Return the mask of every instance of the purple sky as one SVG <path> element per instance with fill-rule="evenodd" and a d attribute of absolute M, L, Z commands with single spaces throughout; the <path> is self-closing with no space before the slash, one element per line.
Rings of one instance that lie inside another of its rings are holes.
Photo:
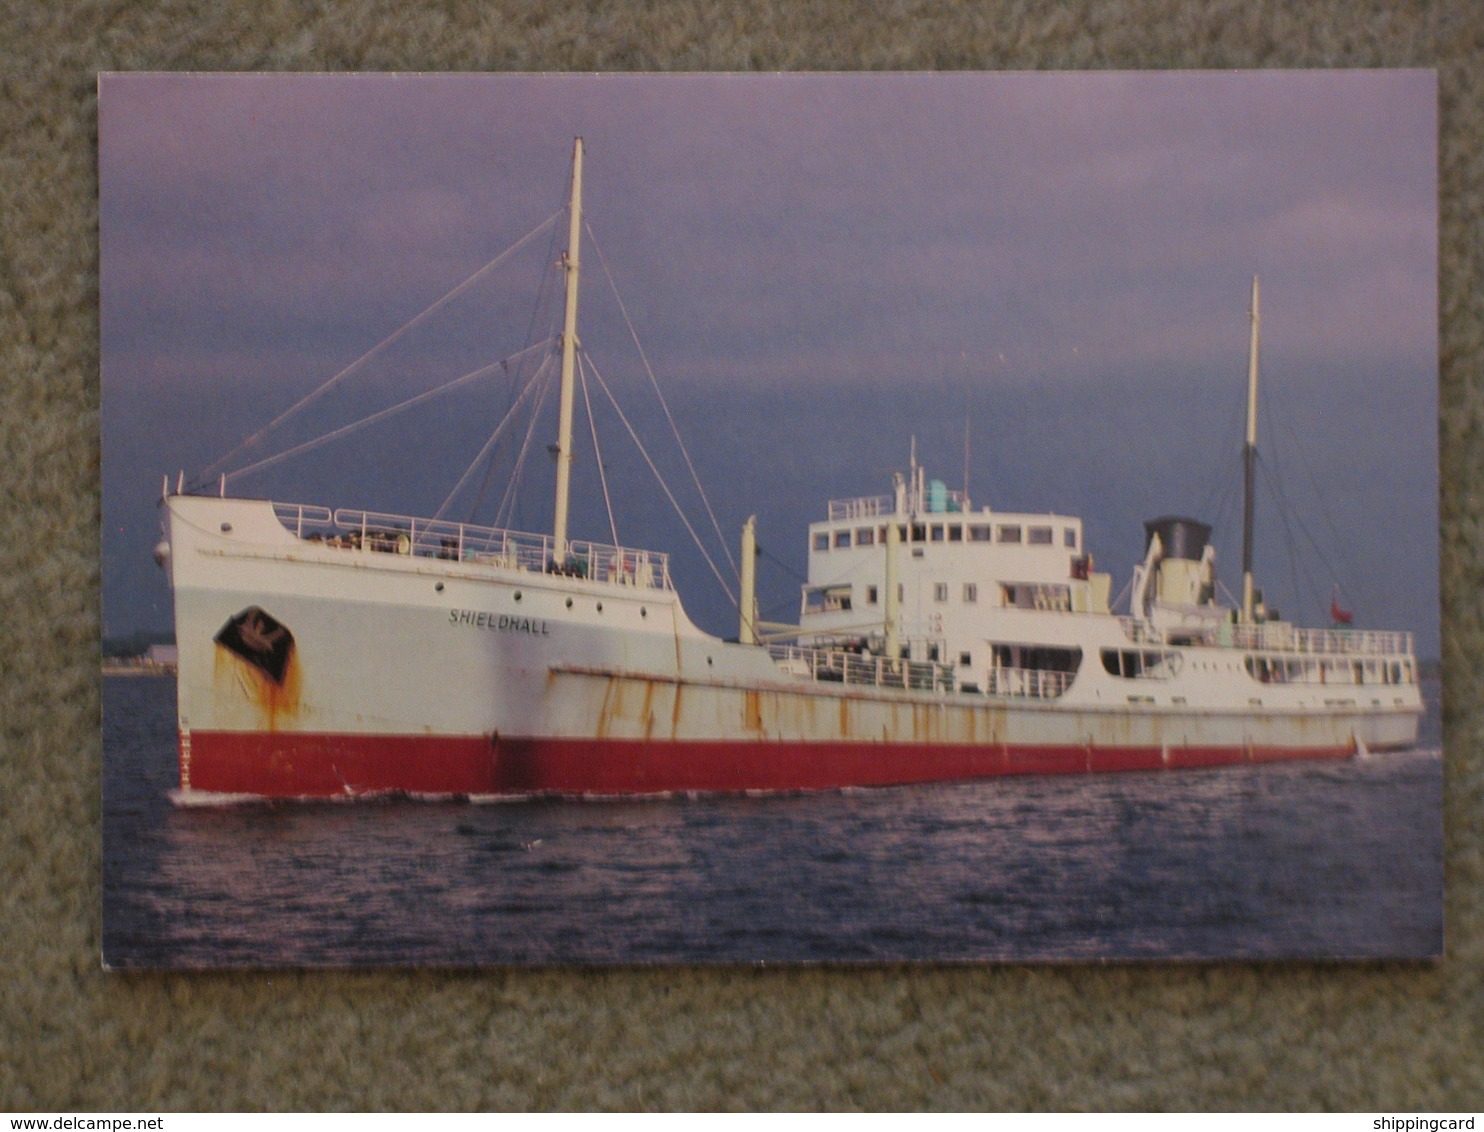
<path fill-rule="evenodd" d="M 800 571 L 805 529 L 829 497 L 884 492 L 914 433 L 932 472 L 960 486 L 965 408 L 972 420 L 971 488 L 978 504 L 1083 514 L 1093 550 L 1121 587 L 1140 548 L 1142 519 L 1221 504 L 1221 577 L 1238 589 L 1235 515 L 1222 486 L 1237 475 L 1249 278 L 1262 275 L 1264 395 L 1274 415 L 1258 442 L 1295 515 L 1260 497 L 1259 580 L 1290 614 L 1321 617 L 1335 572 L 1362 625 L 1415 629 L 1421 653 L 1436 655 L 1436 86 L 1431 72 L 689 76 L 104 76 L 99 87 L 104 399 L 104 633 L 169 624 L 168 593 L 149 557 L 161 474 L 200 471 L 562 206 L 573 135 L 587 140 L 586 214 L 694 454 L 728 538 L 755 511 L 766 547 Z M 402 426 L 233 483 L 234 490 L 302 501 L 431 514 L 479 446 L 509 394 L 499 382 Z M 548 240 L 543 236 L 503 274 L 463 297 L 325 399 L 285 444 L 505 355 L 524 344 Z M 734 632 L 714 581 L 682 550 L 687 538 L 612 439 L 604 455 L 634 506 L 626 541 L 675 550 L 687 607 L 710 630 Z M 583 341 L 608 377 L 636 393 L 648 443 L 664 446 L 638 364 L 591 247 L 585 252 Z M 541 529 L 550 466 L 535 461 L 525 526 Z M 761 583 L 785 607 L 795 583 L 784 574 Z M 1322 550 L 1299 568 L 1286 563 L 1285 543 Z"/>

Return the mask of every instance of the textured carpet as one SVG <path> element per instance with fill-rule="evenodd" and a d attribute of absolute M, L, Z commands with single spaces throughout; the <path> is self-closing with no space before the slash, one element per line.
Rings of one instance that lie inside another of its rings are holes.
<path fill-rule="evenodd" d="M 1223 2 L 1178 4 L 1164 0 L 977 5 L 931 0 L 782 2 L 444 3 L 425 10 L 401 0 L 272 3 L 0 0 L 0 432 L 5 487 L 0 500 L 0 706 L 0 1109 L 404 1108 L 1137 1108 L 1434 1109 L 1484 1106 L 1484 706 L 1484 612 L 1478 600 L 1484 551 L 1484 10 L 1473 0 L 1448 4 Z M 704 970 L 125 976 L 100 971 L 96 149 L 95 72 L 116 69 L 623 69 L 1204 68 L 1436 66 L 1441 85 L 1442 550 L 1447 770 L 1447 959 L 1436 965 Z"/>

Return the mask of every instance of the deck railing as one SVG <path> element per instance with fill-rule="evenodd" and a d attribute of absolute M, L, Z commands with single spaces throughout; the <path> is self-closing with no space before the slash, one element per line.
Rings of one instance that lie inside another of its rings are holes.
<path fill-rule="evenodd" d="M 767 650 L 783 670 L 818 681 L 841 683 L 845 685 L 931 691 L 952 691 L 955 686 L 953 665 L 927 661 L 893 660 L 881 656 L 787 645 L 770 645 Z"/>
<path fill-rule="evenodd" d="M 850 499 L 830 500 L 828 507 L 828 516 L 830 520 L 852 519 L 894 514 L 895 510 L 895 498 L 891 495 L 877 495 Z"/>
<path fill-rule="evenodd" d="M 828 503 L 828 518 L 832 521 L 894 515 L 897 509 L 896 496 L 889 494 L 832 500 Z M 967 510 L 967 498 L 963 492 L 955 490 L 945 490 L 942 499 L 947 511 L 957 512 Z M 922 514 L 938 514 L 932 507 L 930 493 L 923 492 L 916 500 L 916 510 Z"/>
<path fill-rule="evenodd" d="M 1413 649 L 1413 633 L 1404 631 L 1306 629 L 1278 623 L 1243 625 L 1223 623 L 1199 635 L 1198 643 L 1210 646 L 1256 651 L 1322 655 L 1361 656 L 1411 656 Z M 1126 638 L 1134 642 L 1163 643 L 1164 638 L 1152 624 L 1139 618 L 1119 617 Z"/>
<path fill-rule="evenodd" d="M 280 522 L 297 537 L 332 547 L 485 564 L 526 571 L 554 573 L 665 590 L 672 589 L 668 554 L 580 540 L 569 540 L 564 562 L 554 561 L 552 536 L 450 521 L 342 508 L 334 511 L 318 506 L 276 503 L 273 508 Z"/>
<path fill-rule="evenodd" d="M 1303 629 L 1280 625 L 1232 625 L 1231 630 L 1233 647 L 1265 651 L 1294 652 L 1305 654 L 1362 656 L 1409 655 L 1413 652 L 1413 634 L 1409 632 L 1357 630 Z"/>
<path fill-rule="evenodd" d="M 839 683 L 848 686 L 944 692 L 958 691 L 979 692 L 978 684 L 959 684 L 953 665 L 940 662 L 895 660 L 876 655 L 784 645 L 772 645 L 767 649 L 782 670 L 815 681 Z M 1076 673 L 1032 669 L 998 668 L 988 672 L 984 695 L 1038 699 L 1055 699 L 1066 693 Z"/>
<path fill-rule="evenodd" d="M 986 692 L 991 695 L 1021 697 L 1040 699 L 1054 699 L 1063 695 L 1074 679 L 1075 673 L 1039 669 L 997 668 L 989 671 Z"/>
<path fill-rule="evenodd" d="M 1148 643 L 1163 644 L 1163 636 L 1146 620 L 1121 615 L 1117 619 L 1127 639 L 1136 643 Z M 1218 643 L 1213 639 L 1204 643 L 1213 644 Z"/>

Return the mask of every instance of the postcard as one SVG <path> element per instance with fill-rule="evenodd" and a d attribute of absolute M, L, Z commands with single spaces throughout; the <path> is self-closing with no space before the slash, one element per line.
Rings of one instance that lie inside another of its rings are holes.
<path fill-rule="evenodd" d="M 104 636 L 104 963 L 111 968 L 1415 958 L 1442 954 L 1442 801 L 1437 544 L 1437 88 L 1427 71 L 1069 73 L 549 75 L 109 74 L 99 80 Z"/>

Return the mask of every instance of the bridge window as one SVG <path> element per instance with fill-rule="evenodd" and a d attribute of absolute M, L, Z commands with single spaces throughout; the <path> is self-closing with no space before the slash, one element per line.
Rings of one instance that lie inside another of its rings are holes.
<path fill-rule="evenodd" d="M 866 603 L 870 605 L 878 604 L 878 587 L 875 585 L 868 585 L 866 588 Z"/>
<path fill-rule="evenodd" d="M 805 591 L 805 613 L 822 613 L 842 611 L 848 611 L 852 608 L 851 593 L 851 585 L 810 588 Z"/>
<path fill-rule="evenodd" d="M 1022 528 L 1018 525 L 1001 525 L 998 529 L 997 541 L 1001 543 L 1012 543 L 1017 544 L 1022 541 Z"/>
<path fill-rule="evenodd" d="M 848 548 L 851 544 L 851 536 L 849 530 L 841 530 L 834 532 L 834 546 L 837 548 Z"/>
<path fill-rule="evenodd" d="M 963 529 L 961 524 L 952 524 L 947 527 L 948 539 L 949 542 L 961 542 L 963 538 Z"/>
<path fill-rule="evenodd" d="M 1070 586 L 1065 584 L 1027 583 L 1001 585 L 1002 603 L 1006 607 L 1064 612 L 1071 610 Z"/>
<path fill-rule="evenodd" d="M 945 529 L 943 524 L 939 523 L 931 524 L 930 533 L 931 542 L 943 542 L 945 539 Z"/>
<path fill-rule="evenodd" d="M 875 538 L 875 532 L 873 528 L 867 527 L 862 528 L 857 528 L 855 532 L 855 544 L 858 546 L 869 546 L 874 544 Z"/>
<path fill-rule="evenodd" d="M 1028 531 L 1028 543 L 1032 545 L 1051 545 L 1053 541 L 1052 527 L 1030 527 Z"/>
<path fill-rule="evenodd" d="M 979 525 L 970 525 L 968 529 L 970 542 L 987 542 L 991 541 L 992 529 L 989 525 Z"/>
<path fill-rule="evenodd" d="M 1077 549 L 1077 533 L 1075 528 L 1064 528 L 1064 544 L 1066 548 L 1073 549 Z"/>
<path fill-rule="evenodd" d="M 817 532 L 813 538 L 813 549 L 816 551 L 827 551 L 829 548 L 829 536 L 828 532 Z"/>

